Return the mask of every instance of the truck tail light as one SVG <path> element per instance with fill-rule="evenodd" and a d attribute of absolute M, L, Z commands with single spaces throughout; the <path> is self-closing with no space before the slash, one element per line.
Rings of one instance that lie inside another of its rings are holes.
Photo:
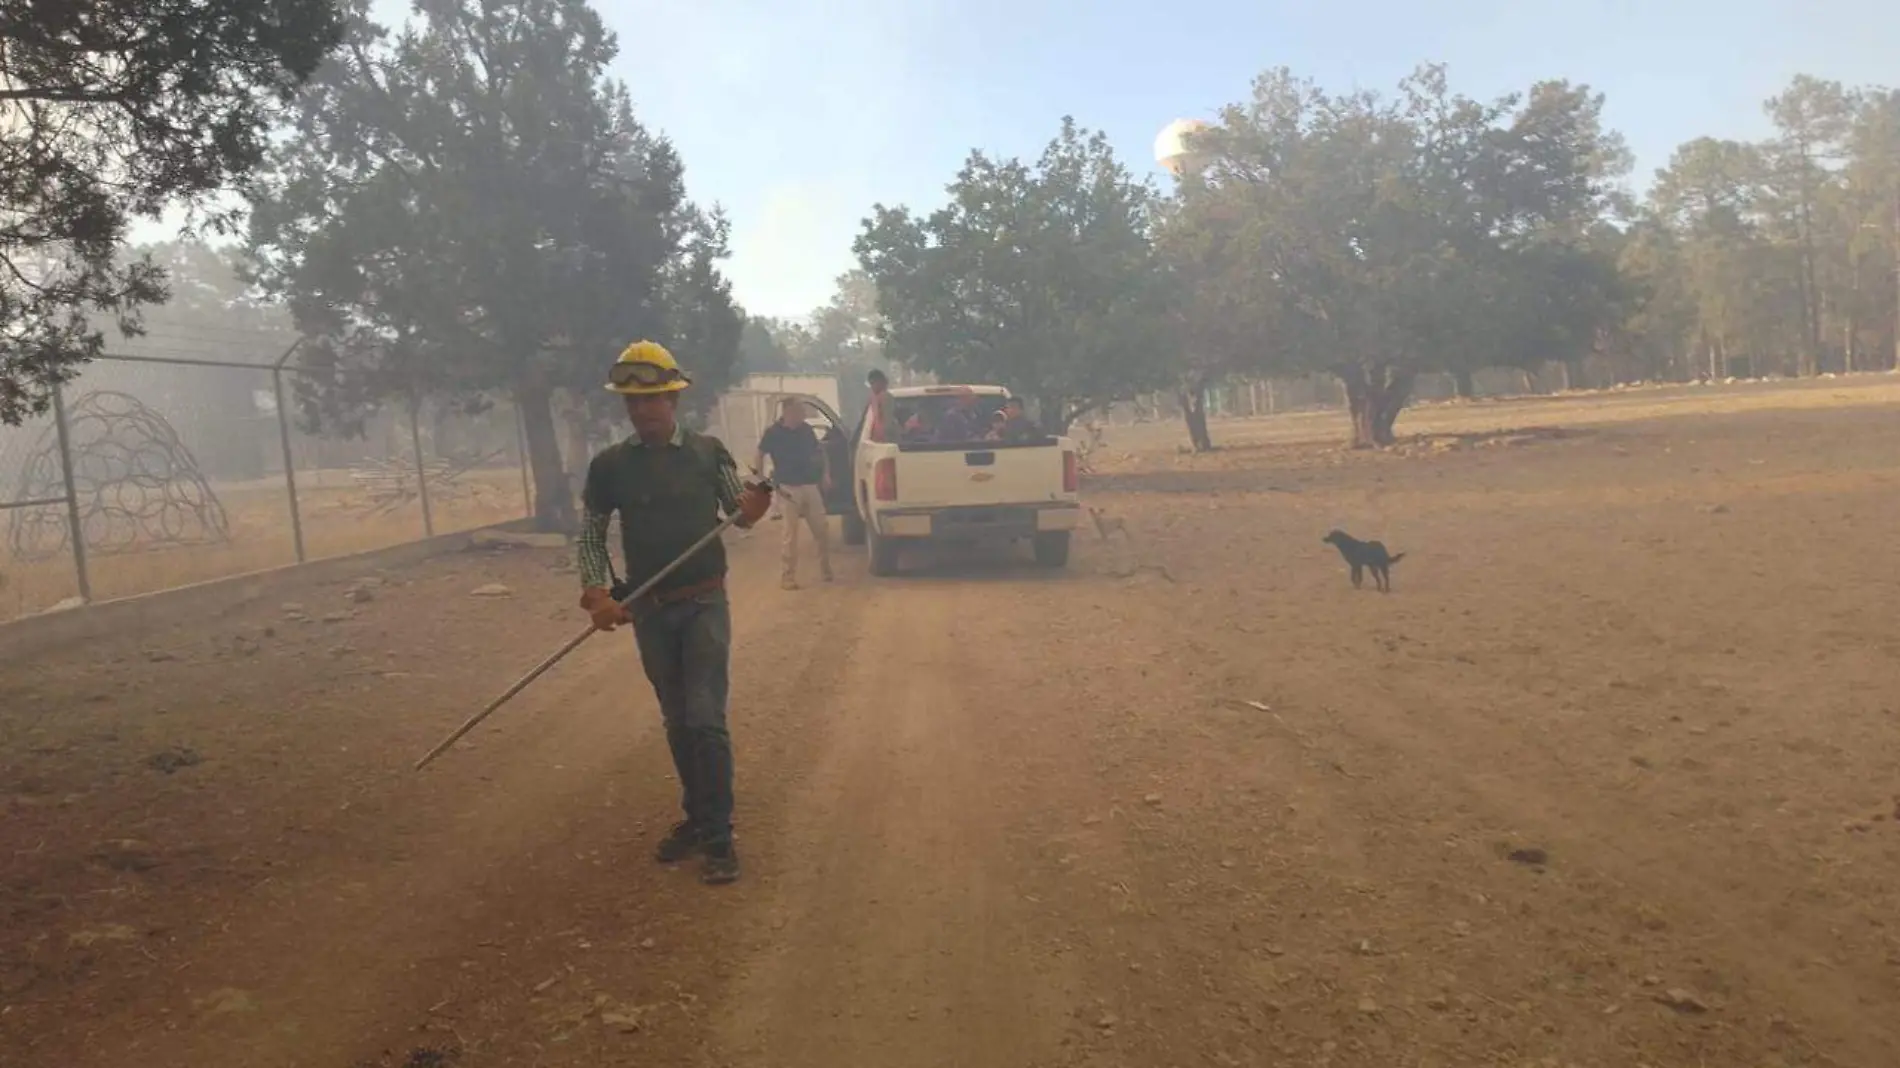
<path fill-rule="evenodd" d="M 1075 493 L 1079 491 L 1079 470 L 1078 457 L 1075 452 L 1065 451 L 1063 455 L 1063 492 L 1068 493 Z"/>
<path fill-rule="evenodd" d="M 896 462 L 894 458 L 888 458 L 877 461 L 874 471 L 875 486 L 874 490 L 876 499 L 882 501 L 895 501 L 898 497 Z"/>

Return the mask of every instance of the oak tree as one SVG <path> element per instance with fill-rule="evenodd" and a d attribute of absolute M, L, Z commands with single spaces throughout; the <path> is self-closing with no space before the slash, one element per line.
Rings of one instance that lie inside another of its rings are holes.
<path fill-rule="evenodd" d="M 1184 314 L 1189 338 L 1214 336 L 1229 350 L 1232 367 L 1268 373 L 1332 372 L 1346 388 L 1356 446 L 1388 445 L 1419 373 L 1537 363 L 1593 347 L 1616 302 L 1610 261 L 1588 247 L 1588 238 L 1612 205 L 1613 181 L 1628 161 L 1620 141 L 1600 125 L 1602 96 L 1564 82 L 1539 83 L 1526 92 L 1484 102 L 1451 91 L 1444 67 L 1426 66 L 1404 81 L 1391 99 L 1369 92 L 1333 94 L 1281 70 L 1258 79 L 1251 102 L 1230 107 L 1202 138 L 1200 171 L 1183 186 L 1162 241 L 1178 274 L 1209 287 Z"/>
<path fill-rule="evenodd" d="M 1149 233 L 1155 194 L 1118 162 L 1105 137 L 1067 119 L 1034 164 L 973 153 L 948 189 L 948 203 L 922 216 L 905 207 L 877 206 L 854 247 L 865 273 L 874 284 L 887 358 L 948 381 L 1001 384 L 1035 402 L 1042 426 L 1060 434 L 1080 415 L 1168 381 L 1173 372 L 1166 353 L 1165 302 Z"/>

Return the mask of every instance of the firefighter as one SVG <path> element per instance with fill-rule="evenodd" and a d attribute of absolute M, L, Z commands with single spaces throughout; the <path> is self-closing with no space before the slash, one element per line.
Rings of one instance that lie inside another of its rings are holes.
<path fill-rule="evenodd" d="M 657 846 L 656 859 L 669 865 L 700 856 L 703 882 L 722 885 L 737 880 L 740 868 L 732 840 L 733 756 L 727 721 L 732 620 L 725 587 L 727 564 L 723 542 L 713 539 L 629 609 L 618 604 L 606 540 L 610 520 L 619 514 L 628 591 L 660 572 L 727 516 L 738 515 L 737 526 L 748 529 L 765 515 L 771 504 L 769 487 L 742 485 L 734 458 L 718 439 L 686 429 L 678 422 L 678 401 L 691 382 L 667 348 L 648 340 L 629 345 L 610 370 L 607 389 L 623 396 L 634 434 L 593 456 L 583 488 L 584 521 L 578 546 L 583 608 L 600 630 L 631 623 L 644 670 L 658 700 L 668 743 L 681 786 L 684 817 Z"/>

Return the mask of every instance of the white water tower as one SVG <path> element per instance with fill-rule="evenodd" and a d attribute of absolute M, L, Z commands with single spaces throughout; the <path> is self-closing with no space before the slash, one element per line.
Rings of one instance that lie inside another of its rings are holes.
<path fill-rule="evenodd" d="M 1154 149 L 1156 162 L 1177 178 L 1198 164 L 1201 153 L 1190 148 L 1188 143 L 1192 135 L 1208 130 L 1208 123 L 1194 119 L 1177 119 L 1166 126 L 1156 138 Z"/>

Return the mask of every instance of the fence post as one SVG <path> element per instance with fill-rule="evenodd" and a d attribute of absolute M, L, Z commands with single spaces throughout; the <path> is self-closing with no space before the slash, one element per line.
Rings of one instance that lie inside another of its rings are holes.
<path fill-rule="evenodd" d="M 273 381 L 280 434 L 280 441 L 296 561 L 300 564 L 306 562 L 306 550 L 301 522 L 299 500 L 294 471 L 294 460 L 289 425 L 289 414 L 284 391 L 283 373 L 281 366 L 273 368 Z"/>
<path fill-rule="evenodd" d="M 431 503 L 427 482 L 426 470 L 420 437 L 419 422 L 421 403 L 420 399 L 415 399 L 410 406 L 412 447 L 418 482 L 419 498 L 426 537 L 433 537 L 435 532 L 433 524 Z"/>
<path fill-rule="evenodd" d="M 55 385 L 53 393 L 53 405 L 69 524 L 69 532 L 75 565 L 79 597 L 84 602 L 91 602 L 92 595 L 83 526 L 78 507 L 73 453 L 70 440 L 69 423 L 63 395 L 63 386 Z"/>

